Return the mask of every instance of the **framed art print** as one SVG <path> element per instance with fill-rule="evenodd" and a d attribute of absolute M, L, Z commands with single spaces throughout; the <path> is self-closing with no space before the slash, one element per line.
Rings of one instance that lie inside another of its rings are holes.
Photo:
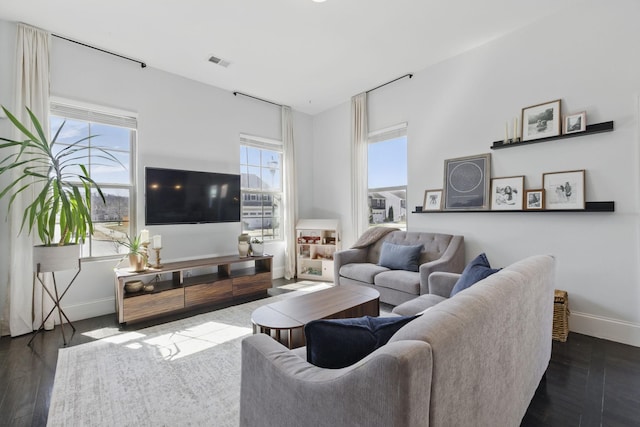
<path fill-rule="evenodd" d="M 423 206 L 423 211 L 436 210 L 442 210 L 442 196 L 443 192 L 442 188 L 437 190 L 426 190 L 425 192 Z"/>
<path fill-rule="evenodd" d="M 489 206 L 490 164 L 490 153 L 485 154 L 445 160 L 444 171 L 444 210 L 488 210 Z"/>
<path fill-rule="evenodd" d="M 525 210 L 544 210 L 544 193 L 545 195 L 544 189 L 532 189 L 528 190 L 525 190 Z"/>
<path fill-rule="evenodd" d="M 564 134 L 569 134 L 573 133 L 582 132 L 586 130 L 586 112 L 581 112 L 576 114 L 566 115 L 564 121 Z"/>
<path fill-rule="evenodd" d="M 491 210 L 523 210 L 524 176 L 514 176 L 510 177 L 495 178 L 491 179 Z"/>
<path fill-rule="evenodd" d="M 561 135 L 561 99 L 528 107 L 522 109 L 522 141 L 532 140 Z"/>
<path fill-rule="evenodd" d="M 545 193 L 545 209 L 550 210 L 575 209 L 585 209 L 585 170 L 575 170 L 571 171 L 546 173 L 543 174 L 543 185 Z"/>

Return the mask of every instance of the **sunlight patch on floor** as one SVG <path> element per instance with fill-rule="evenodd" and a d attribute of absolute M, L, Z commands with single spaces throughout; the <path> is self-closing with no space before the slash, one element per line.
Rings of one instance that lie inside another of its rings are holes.
<path fill-rule="evenodd" d="M 178 331 L 158 336 L 144 341 L 145 344 L 156 347 L 162 359 L 168 361 L 173 361 L 205 350 L 235 339 L 252 334 L 252 328 L 242 327 L 215 322 L 206 322 L 206 323 L 192 327 L 182 331 Z"/>

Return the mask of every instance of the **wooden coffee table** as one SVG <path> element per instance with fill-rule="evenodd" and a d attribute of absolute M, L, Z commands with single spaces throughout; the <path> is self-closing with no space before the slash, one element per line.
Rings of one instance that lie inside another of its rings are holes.
<path fill-rule="evenodd" d="M 293 297 L 260 307 L 252 313 L 253 333 L 266 333 L 291 348 L 299 347 L 305 345 L 303 329 L 305 324 L 313 320 L 322 319 L 332 319 L 379 315 L 379 292 L 371 288 L 355 285 L 338 285 L 333 287 L 303 295 Z"/>

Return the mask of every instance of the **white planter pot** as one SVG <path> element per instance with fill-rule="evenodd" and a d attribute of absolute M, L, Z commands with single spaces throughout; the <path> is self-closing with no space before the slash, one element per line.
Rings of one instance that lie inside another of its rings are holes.
<path fill-rule="evenodd" d="M 33 265 L 34 271 L 47 272 L 53 272 L 74 269 L 79 269 L 80 245 L 75 244 L 60 246 L 56 245 L 49 246 L 39 245 L 33 247 Z"/>
<path fill-rule="evenodd" d="M 264 253 L 264 244 L 252 243 L 251 242 L 251 246 L 252 254 L 255 256 L 262 256 Z"/>

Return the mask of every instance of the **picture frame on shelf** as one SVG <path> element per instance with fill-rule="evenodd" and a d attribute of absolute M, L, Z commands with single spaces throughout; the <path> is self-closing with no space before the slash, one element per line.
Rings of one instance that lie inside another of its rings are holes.
<path fill-rule="evenodd" d="M 530 189 L 525 191 L 525 210 L 545 210 L 545 205 L 544 196 L 545 192 L 544 189 Z"/>
<path fill-rule="evenodd" d="M 557 172 L 543 173 L 543 186 L 545 194 L 545 209 L 550 210 L 585 209 L 585 169 L 577 170 Z"/>
<path fill-rule="evenodd" d="M 434 190 L 425 190 L 424 200 L 422 208 L 423 211 L 437 211 L 442 210 L 442 201 L 443 189 L 436 189 Z"/>
<path fill-rule="evenodd" d="M 490 175 L 491 167 L 491 156 L 489 152 L 484 154 L 450 159 L 445 160 L 444 169 L 444 187 L 443 191 L 444 203 L 444 210 L 489 210 Z"/>
<path fill-rule="evenodd" d="M 564 134 L 570 134 L 574 133 L 583 132 L 586 130 L 586 112 L 585 111 L 573 114 L 566 115 L 564 119 Z"/>
<path fill-rule="evenodd" d="M 561 135 L 561 99 L 552 101 L 527 107 L 522 109 L 522 141 L 532 140 Z"/>
<path fill-rule="evenodd" d="M 491 179 L 491 210 L 523 210 L 524 190 L 524 175 L 516 176 L 495 178 Z"/>

